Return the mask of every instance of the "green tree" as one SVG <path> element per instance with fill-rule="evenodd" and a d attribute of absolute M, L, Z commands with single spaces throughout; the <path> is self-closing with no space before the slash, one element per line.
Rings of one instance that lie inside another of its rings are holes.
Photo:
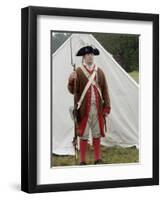
<path fill-rule="evenodd" d="M 56 32 L 52 32 L 51 43 L 51 49 L 53 54 L 67 39 L 71 34 L 72 33 L 68 33 Z"/>
<path fill-rule="evenodd" d="M 139 69 L 139 36 L 137 35 L 121 34 L 117 34 L 99 33 L 93 33 L 94 37 L 98 40 L 107 51 L 112 54 L 115 59 L 125 70 L 125 71 L 130 72 L 135 70 L 138 71 Z"/>

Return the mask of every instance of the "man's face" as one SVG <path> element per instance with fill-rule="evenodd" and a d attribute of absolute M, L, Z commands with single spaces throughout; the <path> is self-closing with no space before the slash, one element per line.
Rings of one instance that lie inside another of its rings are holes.
<path fill-rule="evenodd" d="M 92 53 L 88 53 L 90 54 L 85 54 L 84 57 L 85 63 L 89 64 L 93 63 L 94 59 L 94 54 Z"/>

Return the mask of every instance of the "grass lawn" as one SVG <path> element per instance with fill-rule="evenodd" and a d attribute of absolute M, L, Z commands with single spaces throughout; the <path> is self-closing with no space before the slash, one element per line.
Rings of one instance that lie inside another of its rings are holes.
<path fill-rule="evenodd" d="M 139 162 L 139 152 L 137 148 L 136 150 L 136 147 L 125 148 L 119 147 L 109 147 L 101 146 L 101 153 L 104 164 L 123 163 L 134 163 Z M 75 161 L 75 156 L 64 156 L 54 155 L 53 153 L 52 160 L 52 166 L 66 166 L 79 165 L 79 152 L 78 153 L 78 159 L 76 160 Z M 93 164 L 94 162 L 94 151 L 92 146 L 89 146 L 87 150 L 87 154 L 86 160 L 88 165 Z"/>
<path fill-rule="evenodd" d="M 139 82 L 139 72 L 137 71 L 133 71 L 129 73 L 128 73 L 138 84 Z"/>

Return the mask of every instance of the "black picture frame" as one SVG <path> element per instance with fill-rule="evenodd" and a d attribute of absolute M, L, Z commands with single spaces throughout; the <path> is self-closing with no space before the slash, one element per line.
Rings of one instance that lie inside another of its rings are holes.
<path fill-rule="evenodd" d="M 62 191 L 106 188 L 125 187 L 137 186 L 158 185 L 159 183 L 159 14 L 136 13 L 94 10 L 74 9 L 61 8 L 41 7 L 30 6 L 21 9 L 21 190 L 29 193 Z M 104 181 L 85 182 L 39 185 L 37 183 L 37 94 L 37 24 L 37 15 L 49 15 L 79 17 L 111 19 L 136 20 L 141 21 L 151 21 L 153 24 L 153 91 L 153 137 L 153 178 L 146 178 L 122 180 Z"/>

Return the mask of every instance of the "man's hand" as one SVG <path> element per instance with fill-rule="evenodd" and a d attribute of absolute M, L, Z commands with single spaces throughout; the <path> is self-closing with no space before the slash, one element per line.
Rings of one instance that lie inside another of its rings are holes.
<path fill-rule="evenodd" d="M 70 82 L 74 81 L 77 77 L 77 73 L 74 71 L 70 74 L 69 79 Z"/>
<path fill-rule="evenodd" d="M 106 117 L 110 114 L 108 113 L 104 113 L 103 116 Z"/>

